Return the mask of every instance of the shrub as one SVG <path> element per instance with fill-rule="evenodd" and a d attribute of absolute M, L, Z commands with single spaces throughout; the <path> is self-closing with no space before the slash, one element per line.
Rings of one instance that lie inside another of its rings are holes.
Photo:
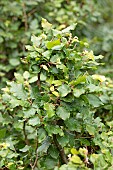
<path fill-rule="evenodd" d="M 0 44 L 1 42 L 0 51 L 0 79 L 2 83 L 0 84 L 0 88 L 5 86 L 5 81 L 6 83 L 7 79 L 12 80 L 14 77 L 14 71 L 18 71 L 22 74 L 25 69 L 26 69 L 24 64 L 24 67 L 20 60 L 27 55 L 27 51 L 25 49 L 25 44 L 30 44 L 30 38 L 32 34 L 36 35 L 40 33 L 41 29 L 40 28 L 41 17 L 43 17 L 47 19 L 56 26 L 59 28 L 57 29 L 62 29 L 74 23 L 79 22 L 78 26 L 76 30 L 76 35 L 82 36 L 82 40 L 84 37 L 89 37 L 90 30 L 88 29 L 92 22 L 93 23 L 98 22 L 99 18 L 98 16 L 100 13 L 98 14 L 98 9 L 94 2 L 92 1 L 81 1 L 81 2 L 73 0 L 69 1 L 61 0 L 53 0 L 55 1 L 47 0 L 49 1 L 43 0 L 32 0 L 34 1 L 28 0 L 30 1 L 24 0 L 10 0 L 12 1 L 6 0 L 1 0 L 0 3 L 0 17 L 1 15 L 0 24 Z M 97 15 L 94 15 L 93 11 L 97 11 Z M 93 38 L 90 35 L 91 39 Z M 92 26 L 91 29 L 92 31 Z"/>
<path fill-rule="evenodd" d="M 17 169 L 39 169 L 43 170 L 56 169 L 65 170 L 69 168 L 75 169 L 80 168 L 78 169 L 104 168 L 112 167 L 112 122 L 105 119 L 99 113 L 106 110 L 108 114 L 112 107 L 112 82 L 101 75 L 97 75 L 93 73 L 99 64 L 97 60 L 102 58 L 102 55 L 94 56 L 93 52 L 87 50 L 87 44 L 79 40 L 77 36 L 73 37 L 69 30 L 75 30 L 75 25 L 70 26 L 60 31 L 52 28 L 52 25 L 44 19 L 42 21 L 43 33 L 38 36 L 33 35 L 31 38 L 33 45 L 27 45 L 26 47 L 29 51 L 29 55 L 22 60 L 29 69 L 22 74 L 16 72 L 14 81 L 7 82 L 7 87 L 3 89 L 2 101 L 0 119 L 0 123 L 2 126 L 0 133 L 1 148 L 0 155 L 1 160 L 0 163 L 0 168 L 5 167 L 16 170 Z"/>

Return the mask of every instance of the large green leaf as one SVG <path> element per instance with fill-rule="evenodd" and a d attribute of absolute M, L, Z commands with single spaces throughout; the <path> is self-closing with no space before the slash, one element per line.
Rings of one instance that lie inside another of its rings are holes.
<path fill-rule="evenodd" d="M 69 118 L 70 116 L 70 112 L 63 107 L 61 106 L 59 106 L 56 111 L 56 113 L 61 119 L 65 120 Z"/>
<path fill-rule="evenodd" d="M 40 120 L 38 116 L 36 116 L 34 117 L 29 119 L 28 124 L 29 122 L 29 125 L 35 126 L 40 124 Z"/>
<path fill-rule="evenodd" d="M 85 93 L 85 89 L 81 88 L 81 89 L 74 88 L 73 91 L 74 96 L 76 97 L 80 97 L 80 95 Z"/>
<path fill-rule="evenodd" d="M 27 110 L 25 110 L 23 111 L 24 115 L 24 118 L 28 118 L 34 116 L 36 112 L 36 109 L 32 108 L 31 108 Z"/>
<path fill-rule="evenodd" d="M 60 39 L 58 39 L 51 41 L 47 42 L 46 47 L 49 49 L 51 49 L 56 46 L 60 45 L 61 41 L 60 43 Z"/>
<path fill-rule="evenodd" d="M 103 104 L 99 98 L 95 95 L 91 94 L 88 94 L 87 97 L 89 101 L 90 104 L 95 107 L 99 107 L 99 106 L 103 105 Z"/>
<path fill-rule="evenodd" d="M 25 90 L 24 89 L 22 84 L 18 84 L 14 82 L 13 82 L 9 84 L 11 85 L 10 91 L 13 93 L 14 97 L 15 96 L 19 99 L 24 99 L 22 100 L 27 99 L 27 94 Z"/>
<path fill-rule="evenodd" d="M 58 90 L 60 94 L 62 98 L 63 97 L 67 96 L 67 93 L 68 95 L 71 91 L 70 87 L 68 85 L 64 84 L 60 86 L 59 85 Z"/>
<path fill-rule="evenodd" d="M 49 138 L 46 138 L 41 145 L 41 147 L 40 145 L 37 150 L 38 154 L 40 152 L 46 153 L 50 145 L 50 143 Z"/>
<path fill-rule="evenodd" d="M 55 106 L 51 103 L 44 103 L 44 109 L 45 109 L 47 114 L 49 118 L 53 117 L 55 114 Z"/>

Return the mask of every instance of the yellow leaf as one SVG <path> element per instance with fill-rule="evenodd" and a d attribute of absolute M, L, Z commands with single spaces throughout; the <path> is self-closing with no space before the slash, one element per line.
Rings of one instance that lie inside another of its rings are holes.
<path fill-rule="evenodd" d="M 42 65 L 43 69 L 46 69 L 44 70 L 48 71 L 48 67 L 46 65 Z"/>
<path fill-rule="evenodd" d="M 98 80 L 101 82 L 104 82 L 106 80 L 105 76 L 101 75 L 94 74 L 93 76 L 92 74 L 93 79 Z"/>
<path fill-rule="evenodd" d="M 71 151 L 72 154 L 79 154 L 79 152 L 74 148 L 72 148 Z"/>
<path fill-rule="evenodd" d="M 42 23 L 41 24 L 44 29 L 49 29 L 47 30 L 51 29 L 52 26 L 53 25 L 49 23 L 46 19 L 42 18 Z"/>
<path fill-rule="evenodd" d="M 54 89 L 54 86 L 51 86 L 50 88 L 50 92 L 51 90 L 53 93 Z"/>
<path fill-rule="evenodd" d="M 87 54 L 88 58 L 89 59 L 94 60 L 94 56 L 93 51 L 91 51 Z"/>
<path fill-rule="evenodd" d="M 78 164 L 82 164 L 82 161 L 79 156 L 75 155 L 73 155 L 70 159 L 71 162 Z"/>
<path fill-rule="evenodd" d="M 59 97 L 59 93 L 56 91 L 51 92 L 57 97 Z"/>

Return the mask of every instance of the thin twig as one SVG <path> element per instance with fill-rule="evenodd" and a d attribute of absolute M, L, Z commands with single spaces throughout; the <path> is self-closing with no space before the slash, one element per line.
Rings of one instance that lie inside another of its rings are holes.
<path fill-rule="evenodd" d="M 27 16 L 25 3 L 22 3 L 23 11 L 24 20 L 25 26 L 25 31 L 29 30 L 28 29 L 28 25 Z"/>
<path fill-rule="evenodd" d="M 29 145 L 29 142 L 27 136 L 25 126 L 26 128 L 26 119 L 23 123 L 23 131 L 25 139 L 26 146 L 27 145 Z"/>
<path fill-rule="evenodd" d="M 37 165 L 38 159 L 38 154 L 37 150 L 38 148 L 38 141 L 37 139 L 36 146 L 36 158 L 35 159 L 33 167 L 32 165 L 32 170 L 34 170 Z"/>
<path fill-rule="evenodd" d="M 58 142 L 56 136 L 57 135 L 53 135 L 53 139 L 56 146 L 60 153 L 60 158 L 61 156 L 62 163 L 67 164 L 68 163 L 68 159 L 67 158 L 63 148 L 62 147 Z"/>

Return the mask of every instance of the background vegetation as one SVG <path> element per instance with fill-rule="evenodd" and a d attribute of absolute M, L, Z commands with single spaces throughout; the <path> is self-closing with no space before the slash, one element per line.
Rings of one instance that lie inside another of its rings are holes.
<path fill-rule="evenodd" d="M 13 170 L 18 169 L 46 170 L 53 169 L 58 170 L 93 169 L 98 170 L 102 169 L 111 170 L 113 167 L 113 134 L 112 130 L 113 126 L 113 84 L 112 80 L 113 40 L 113 5 L 112 0 L 96 1 L 98 0 L 53 0 L 1 0 L 0 5 L 0 71 L 0 101 L 0 168 Z"/>

